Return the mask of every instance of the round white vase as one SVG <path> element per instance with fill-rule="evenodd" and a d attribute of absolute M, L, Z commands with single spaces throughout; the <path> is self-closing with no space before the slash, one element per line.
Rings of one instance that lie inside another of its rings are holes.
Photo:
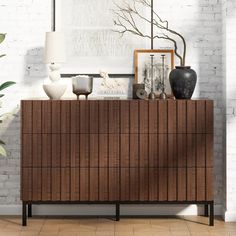
<path fill-rule="evenodd" d="M 43 88 L 48 97 L 53 100 L 58 100 L 63 96 L 66 91 L 67 87 L 67 85 L 58 83 L 50 83 L 52 84 L 47 84 L 43 85 Z"/>

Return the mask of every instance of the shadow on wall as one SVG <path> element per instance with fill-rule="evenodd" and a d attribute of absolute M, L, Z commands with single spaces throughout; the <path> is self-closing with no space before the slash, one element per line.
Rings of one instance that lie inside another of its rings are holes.
<path fill-rule="evenodd" d="M 36 82 L 42 82 L 42 79 L 45 79 L 47 76 L 48 72 L 47 67 L 43 60 L 44 50 L 44 48 L 43 47 L 39 47 L 37 48 L 33 48 L 28 50 L 26 55 L 25 57 L 25 61 L 24 72 L 25 74 L 23 82 L 24 85 L 35 85 Z"/>

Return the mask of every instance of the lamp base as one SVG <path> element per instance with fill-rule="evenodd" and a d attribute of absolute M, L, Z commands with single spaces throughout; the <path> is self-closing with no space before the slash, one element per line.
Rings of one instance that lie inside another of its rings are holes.
<path fill-rule="evenodd" d="M 52 84 L 47 84 L 43 85 L 43 88 L 48 97 L 53 100 L 60 100 L 60 99 L 64 94 L 66 92 L 67 86 L 68 85 L 56 83 L 50 83 Z"/>

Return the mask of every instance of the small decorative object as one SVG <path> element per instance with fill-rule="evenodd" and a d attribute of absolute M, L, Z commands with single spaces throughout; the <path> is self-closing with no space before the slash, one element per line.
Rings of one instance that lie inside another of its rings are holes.
<path fill-rule="evenodd" d="M 162 80 L 160 84 L 159 84 L 161 92 L 160 97 L 160 99 L 165 100 L 167 99 L 167 96 L 165 92 L 165 79 L 166 81 L 165 74 L 165 55 L 161 55 L 162 59 Z"/>
<path fill-rule="evenodd" d="M 128 99 L 132 98 L 132 89 L 133 75 L 124 75 L 114 74 L 110 76 L 106 71 L 100 71 L 100 77 L 95 75 L 94 77 L 93 84 L 93 92 L 91 95 L 92 98 L 99 99 Z"/>
<path fill-rule="evenodd" d="M 147 99 L 148 95 L 146 91 L 144 90 L 146 89 L 138 89 L 136 92 L 137 99 L 138 98 L 142 100 L 143 100 Z"/>
<path fill-rule="evenodd" d="M 88 99 L 88 94 L 89 96 L 92 92 L 93 88 L 93 78 L 89 76 L 83 75 L 79 75 L 81 76 L 77 76 L 73 78 L 72 77 L 73 93 L 77 95 L 77 99 L 79 100 L 79 96 L 82 95 L 86 96 L 86 99 Z"/>
<path fill-rule="evenodd" d="M 163 39 L 168 41 L 174 44 L 174 51 L 176 55 L 180 61 L 180 66 L 176 67 L 176 69 L 171 72 L 170 77 L 170 82 L 173 94 L 178 99 L 187 99 L 191 98 L 195 88 L 197 79 L 197 75 L 195 71 L 190 68 L 192 67 L 186 66 L 186 56 L 187 46 L 185 38 L 178 32 L 171 28 L 169 22 L 161 18 L 159 14 L 154 9 L 154 0 L 144 0 L 140 1 L 134 0 L 132 4 L 116 4 L 116 8 L 114 11 L 116 18 L 114 21 L 115 26 L 119 29 L 115 30 L 123 36 L 126 33 L 131 33 L 140 37 L 145 38 L 149 38 L 151 42 L 151 49 L 155 48 L 154 47 L 154 39 Z M 139 25 L 146 25 L 144 24 L 139 24 L 143 22 L 149 22 L 151 27 L 151 34 L 147 35 L 144 28 L 139 27 Z M 145 8 L 151 11 L 150 18 L 146 17 L 139 10 L 141 4 L 143 8 Z M 182 55 L 179 49 L 179 42 L 181 42 L 183 46 Z M 178 38 L 180 41 L 175 40 Z"/>
<path fill-rule="evenodd" d="M 144 90 L 145 90 L 145 84 L 133 84 L 133 99 L 139 99 L 139 97 L 137 95 L 137 91 Z"/>
<path fill-rule="evenodd" d="M 165 92 L 168 96 L 172 95 L 171 87 L 168 79 L 170 71 L 174 68 L 174 50 L 135 50 L 135 79 L 136 83 L 141 83 L 145 84 L 145 89 L 149 95 L 151 94 L 149 98 L 154 99 L 162 93 L 163 89 L 163 85 L 165 85 Z M 163 68 L 163 61 L 162 56 L 165 56 L 165 63 Z M 151 55 L 151 61 L 149 60 Z M 163 81 L 163 77 L 164 79 L 166 81 Z"/>
<path fill-rule="evenodd" d="M 149 99 L 154 100 L 155 100 L 156 96 L 154 92 L 154 55 L 152 54 L 150 55 L 151 59 L 151 91 L 149 95 Z"/>
<path fill-rule="evenodd" d="M 46 34 L 45 53 L 45 57 L 44 59 L 45 63 L 49 63 L 51 65 L 49 66 L 50 70 L 49 77 L 51 81 L 51 83 L 43 85 L 44 90 L 50 99 L 60 99 L 63 95 L 65 92 L 67 88 L 67 86 L 61 82 L 60 68 L 61 66 L 57 63 L 61 63 L 65 61 L 65 56 L 64 41 L 63 36 L 61 33 L 57 32 L 47 32 Z"/>

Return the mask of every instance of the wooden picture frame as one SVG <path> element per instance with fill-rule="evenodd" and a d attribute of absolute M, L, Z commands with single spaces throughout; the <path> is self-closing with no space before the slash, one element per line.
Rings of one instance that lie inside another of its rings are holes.
<path fill-rule="evenodd" d="M 154 91 L 158 96 L 161 92 L 156 88 L 158 88 L 158 84 L 160 80 L 160 76 L 162 76 L 161 70 L 162 66 L 162 55 L 165 55 L 165 79 L 166 77 L 165 82 L 166 87 L 165 91 L 168 96 L 172 96 L 172 93 L 169 81 L 169 74 L 174 68 L 174 50 L 162 50 L 160 49 L 152 50 L 138 49 L 140 50 L 135 50 L 134 55 L 134 60 L 135 82 L 138 83 L 143 83 L 145 84 L 145 88 L 148 93 L 150 93 L 151 80 L 150 79 L 150 74 L 148 74 L 150 71 L 151 58 L 150 55 L 154 55 L 155 75 L 156 77 L 154 85 L 155 87 Z"/>

